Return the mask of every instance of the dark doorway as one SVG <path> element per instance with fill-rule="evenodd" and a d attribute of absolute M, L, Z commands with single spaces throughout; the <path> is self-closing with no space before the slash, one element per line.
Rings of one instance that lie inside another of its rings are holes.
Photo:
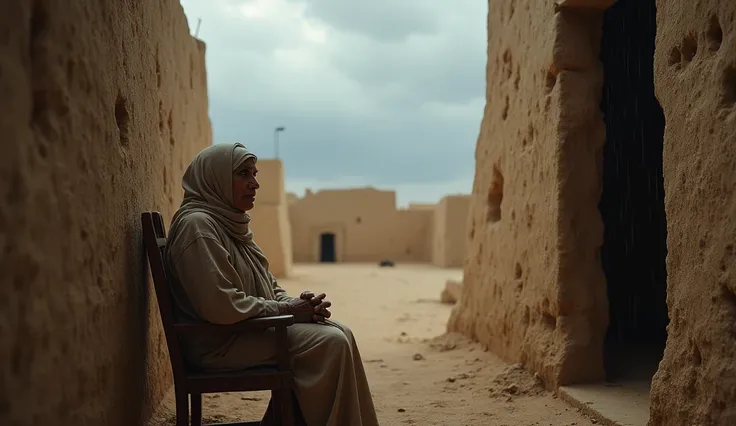
<path fill-rule="evenodd" d="M 331 233 L 322 233 L 320 236 L 320 262 L 335 262 L 336 258 L 335 241 L 336 241 L 335 234 Z"/>
<path fill-rule="evenodd" d="M 602 105 L 607 130 L 604 148 L 603 190 L 599 207 L 605 227 L 604 243 L 601 252 L 601 262 L 606 277 L 610 316 L 604 354 L 608 380 L 634 380 L 652 376 L 661 358 L 665 343 L 668 318 L 666 303 L 666 221 L 664 207 L 662 156 L 663 151 L 664 115 L 654 93 L 653 66 L 656 26 L 656 0 L 619 0 L 605 13 L 601 46 L 601 60 L 604 66 L 605 78 Z"/>

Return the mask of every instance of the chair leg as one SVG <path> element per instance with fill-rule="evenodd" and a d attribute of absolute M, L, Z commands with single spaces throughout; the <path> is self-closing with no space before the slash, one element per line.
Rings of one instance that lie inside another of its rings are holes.
<path fill-rule="evenodd" d="M 202 426 L 202 395 L 199 393 L 192 393 L 190 399 L 191 397 L 191 426 Z"/>
<path fill-rule="evenodd" d="M 280 411 L 281 425 L 286 426 L 294 426 L 294 419 L 293 398 L 291 390 L 288 386 L 278 392 L 279 406 Z"/>
<path fill-rule="evenodd" d="M 175 397 L 176 419 L 176 426 L 189 426 L 189 410 L 188 397 L 186 392 L 181 392 L 175 389 Z"/>
<path fill-rule="evenodd" d="M 270 400 L 261 422 L 261 426 L 270 426 L 279 424 L 279 416 L 277 408 L 278 404 L 275 401 L 275 396 L 272 390 Z"/>
<path fill-rule="evenodd" d="M 271 397 L 269 403 L 268 412 L 270 412 L 269 420 L 270 420 L 276 425 L 281 425 L 283 421 L 282 415 L 281 400 L 280 396 L 281 392 L 277 390 L 271 390 Z"/>

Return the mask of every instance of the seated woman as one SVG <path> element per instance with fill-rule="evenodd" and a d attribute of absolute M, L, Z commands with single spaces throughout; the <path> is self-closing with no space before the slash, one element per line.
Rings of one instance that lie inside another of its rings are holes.
<path fill-rule="evenodd" d="M 288 328 L 288 348 L 291 356 L 295 383 L 295 395 L 306 423 L 310 426 L 373 426 L 378 424 L 370 391 L 356 342 L 349 328 L 330 319 L 329 304 L 323 293 L 317 296 L 307 291 L 298 298 L 288 297 L 268 269 L 268 260 L 253 239 L 249 226 L 250 217 L 246 212 L 253 208 L 258 187 L 256 159 L 242 144 L 216 144 L 199 153 L 188 167 L 183 177 L 184 199 L 172 222 L 165 254 L 172 281 L 178 314 L 182 320 L 230 324 L 251 318 L 293 314 L 297 323 Z M 187 362 L 207 370 L 231 370 L 275 363 L 275 343 L 272 330 L 259 332 L 245 332 L 227 336 L 202 336 L 184 342 Z"/>

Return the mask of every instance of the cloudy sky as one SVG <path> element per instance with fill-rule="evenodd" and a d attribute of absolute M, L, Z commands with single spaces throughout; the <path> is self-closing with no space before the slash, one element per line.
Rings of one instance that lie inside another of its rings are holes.
<path fill-rule="evenodd" d="M 400 206 L 412 202 L 433 202 L 449 193 L 469 193 L 472 188 L 475 144 L 484 105 L 485 42 L 487 2 L 479 0 L 181 0 L 193 34 L 201 17 L 199 37 L 207 43 L 207 62 L 210 108 L 215 143 L 241 141 L 263 159 L 274 157 L 274 127 L 286 126 L 280 137 L 280 155 L 286 167 L 287 190 L 302 194 L 304 189 L 368 186 L 396 190 Z"/>

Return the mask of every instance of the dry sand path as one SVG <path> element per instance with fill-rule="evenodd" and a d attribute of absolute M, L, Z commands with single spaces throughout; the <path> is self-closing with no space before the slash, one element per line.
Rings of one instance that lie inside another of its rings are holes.
<path fill-rule="evenodd" d="M 458 335 L 444 335 L 450 307 L 439 303 L 439 296 L 446 279 L 461 279 L 461 270 L 441 269 L 423 265 L 400 265 L 394 268 L 380 268 L 374 265 L 297 265 L 290 279 L 280 281 L 292 296 L 306 289 L 326 293 L 333 304 L 333 318 L 347 324 L 353 329 L 362 353 L 381 425 L 466 425 L 470 426 L 575 425 L 592 425 L 591 420 L 538 386 L 533 377 L 521 369 L 507 364 L 479 346 Z M 263 412 L 268 401 L 268 393 L 241 394 L 230 393 L 204 396 L 204 414 L 208 421 L 256 420 Z M 173 425 L 171 395 L 153 421 L 154 425 Z"/>

